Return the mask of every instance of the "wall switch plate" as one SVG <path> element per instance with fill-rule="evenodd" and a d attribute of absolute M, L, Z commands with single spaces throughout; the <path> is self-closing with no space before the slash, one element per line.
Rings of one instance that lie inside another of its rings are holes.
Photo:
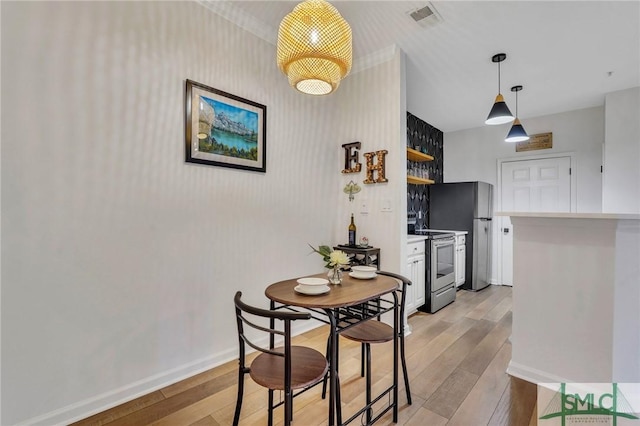
<path fill-rule="evenodd" d="M 369 211 L 368 199 L 362 199 L 360 202 L 360 214 L 363 215 L 368 215 Z"/>
<path fill-rule="evenodd" d="M 382 203 L 382 207 L 381 211 L 384 212 L 392 212 L 392 205 L 391 200 L 387 199 L 384 199 Z"/>

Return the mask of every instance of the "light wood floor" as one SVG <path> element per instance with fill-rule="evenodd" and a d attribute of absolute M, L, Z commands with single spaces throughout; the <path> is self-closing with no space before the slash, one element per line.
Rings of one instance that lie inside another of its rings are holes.
<path fill-rule="evenodd" d="M 495 425 L 532 426 L 537 424 L 535 415 L 536 385 L 508 376 L 505 371 L 511 356 L 511 288 L 498 286 L 491 286 L 479 292 L 459 291 L 455 302 L 435 314 L 418 313 L 408 318 L 413 333 L 405 339 L 413 404 L 408 406 L 403 385 L 400 390 L 399 425 Z M 233 361 L 79 422 L 74 425 L 231 425 L 233 417 L 237 386 L 237 361 Z M 364 379 L 360 377 L 360 345 L 341 338 L 340 349 L 340 373 L 342 388 L 343 420 L 364 404 Z M 320 398 L 319 386 L 294 399 L 294 425 L 327 425 L 328 403 Z M 266 425 L 267 392 L 247 377 L 240 425 Z M 392 352 L 390 344 L 372 345 L 372 355 L 374 392 L 387 388 L 392 380 L 390 369 Z M 326 325 L 296 337 L 294 343 L 310 346 L 325 352 L 327 330 Z M 393 424 L 390 412 L 377 423 L 384 425 Z M 282 408 L 275 411 L 275 421 L 282 423 Z M 357 419 L 351 424 L 361 424 Z"/>

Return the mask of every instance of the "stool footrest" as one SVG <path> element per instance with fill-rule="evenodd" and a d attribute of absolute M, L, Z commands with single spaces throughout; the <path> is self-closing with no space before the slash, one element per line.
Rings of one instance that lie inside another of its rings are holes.
<path fill-rule="evenodd" d="M 386 395 L 393 391 L 396 386 L 392 385 L 389 387 L 372 400 L 370 404 L 367 405 L 358 411 L 354 414 L 348 419 L 341 424 L 346 425 L 350 423 L 357 418 L 364 414 L 368 410 L 372 408 L 375 403 L 376 403 Z M 392 403 L 387 406 L 379 413 L 372 419 L 371 423 L 375 423 L 379 419 L 391 409 L 396 405 Z"/>

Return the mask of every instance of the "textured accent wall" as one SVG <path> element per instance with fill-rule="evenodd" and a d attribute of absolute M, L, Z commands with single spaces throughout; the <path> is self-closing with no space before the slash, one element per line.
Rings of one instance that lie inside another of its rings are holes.
<path fill-rule="evenodd" d="M 362 139 L 367 150 L 396 149 L 402 144 L 405 110 L 401 102 L 400 52 L 392 60 L 352 75 L 329 97 L 301 96 L 274 65 L 274 47 L 193 1 L 175 2 L 2 2 L 0 27 L 2 39 L 2 171 L 1 334 L 1 424 L 58 425 L 74 421 L 238 357 L 232 297 L 240 289 L 252 305 L 267 306 L 264 290 L 271 282 L 323 272 L 323 260 L 312 254 L 307 244 L 332 244 L 346 239 L 348 197 L 343 192 L 343 143 Z M 186 77 L 267 106 L 267 174 L 184 163 L 184 98 Z M 395 207 L 404 196 L 401 156 L 389 156 L 387 175 L 391 182 L 363 187 L 373 211 L 357 223 L 360 236 L 366 235 L 386 254 L 382 262 L 390 270 L 400 270 L 400 230 L 404 208 L 380 213 L 383 200 Z M 268 253 L 287 253 L 286 269 Z M 317 323 L 306 321 L 296 326 L 296 332 Z"/>
<path fill-rule="evenodd" d="M 443 152 L 443 132 L 407 111 L 407 146 L 435 157 L 433 161 L 421 163 L 417 163 L 407 160 L 407 170 L 417 167 L 425 169 L 428 173 L 428 177 L 438 183 L 443 183 L 443 165 L 444 161 Z M 426 228 L 428 223 L 428 197 L 429 193 L 428 189 L 429 185 L 421 185 L 407 184 L 407 213 L 416 213 L 416 229 Z"/>

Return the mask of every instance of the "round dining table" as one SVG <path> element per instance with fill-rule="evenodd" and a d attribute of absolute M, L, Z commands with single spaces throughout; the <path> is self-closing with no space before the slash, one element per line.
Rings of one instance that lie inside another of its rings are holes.
<path fill-rule="evenodd" d="M 271 309 L 286 307 L 301 308 L 307 308 L 315 312 L 322 312 L 326 315 L 327 321 L 330 326 L 329 347 L 329 414 L 328 425 L 342 424 L 338 371 L 338 337 L 343 323 L 340 319 L 341 309 L 348 308 L 380 300 L 381 296 L 392 295 L 393 300 L 394 334 L 393 381 L 393 401 L 392 405 L 394 422 L 397 422 L 398 364 L 398 332 L 399 326 L 398 309 L 398 298 L 395 291 L 399 289 L 398 281 L 390 276 L 378 275 L 370 279 L 356 279 L 345 273 L 341 283 L 336 285 L 328 284 L 329 291 L 322 294 L 312 295 L 302 294 L 296 291 L 297 281 L 300 277 L 282 281 L 269 285 L 265 291 L 265 296 L 271 300 Z M 317 278 L 326 278 L 326 274 L 312 275 Z M 355 324 L 350 321 L 349 326 Z M 362 321 L 370 318 L 361 318 Z"/>

